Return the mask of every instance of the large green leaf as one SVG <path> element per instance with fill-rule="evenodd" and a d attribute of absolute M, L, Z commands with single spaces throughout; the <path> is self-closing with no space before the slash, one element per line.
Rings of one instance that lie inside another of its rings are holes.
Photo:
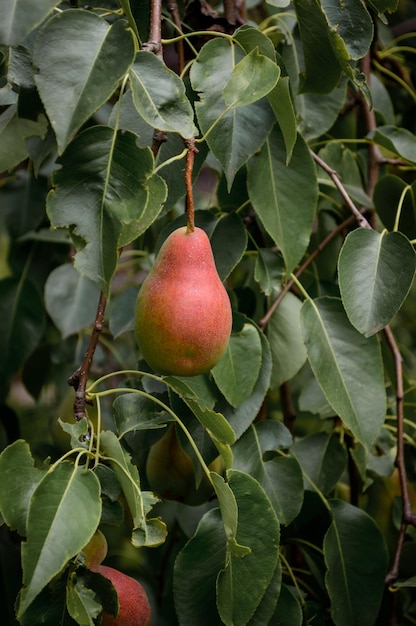
<path fill-rule="evenodd" d="M 99 523 L 101 514 L 100 484 L 94 473 L 64 460 L 49 470 L 32 495 L 27 519 L 27 541 L 22 544 L 23 588 L 20 596 L 18 613 L 20 617 L 41 591 L 64 566 L 68 560 L 80 552 L 93 535 Z"/>
<path fill-rule="evenodd" d="M 283 255 L 288 273 L 292 271 L 303 255 L 308 244 L 315 212 L 318 194 L 316 171 L 307 146 L 299 135 L 293 151 L 290 164 L 286 166 L 286 148 L 280 129 L 276 126 L 266 141 L 261 151 L 248 161 L 248 190 L 250 199 L 258 216 Z"/>
<path fill-rule="evenodd" d="M 341 78 L 342 69 L 332 45 L 328 25 L 320 4 L 315 0 L 293 0 L 300 32 L 305 65 L 305 71 L 302 77 L 301 91 L 326 94 L 333 90 Z"/>
<path fill-rule="evenodd" d="M 374 443 L 385 417 L 386 407 L 386 394 L 384 384 L 384 374 L 380 346 L 376 337 L 364 338 L 350 323 L 339 299 L 326 297 L 305 301 L 301 310 L 301 325 L 311 367 L 329 403 L 346 425 L 363 445 L 369 447 Z"/>
<path fill-rule="evenodd" d="M 15 45 L 21 42 L 48 14 L 59 2 L 59 0 L 38 0 L 34 2 L 31 0 L 0 0 L 0 12 L 1 16 L 0 25 L 0 44 Z"/>
<path fill-rule="evenodd" d="M 193 111 L 190 103 L 186 96 L 184 82 L 158 58 L 152 53 L 145 51 L 139 51 L 136 56 L 135 62 L 131 68 L 129 73 L 132 89 L 133 101 L 138 112 L 147 123 L 156 129 L 169 132 L 177 132 L 187 139 L 195 136 L 198 132 L 193 122 Z"/>
<path fill-rule="evenodd" d="M 301 469 L 296 459 L 290 456 L 275 456 L 266 460 L 264 456 L 266 452 L 270 452 L 279 447 L 287 446 L 287 431 L 283 430 L 283 425 L 273 420 L 264 420 L 249 428 L 236 443 L 232 448 L 234 460 L 233 468 L 243 471 L 255 478 L 263 488 L 272 504 L 280 523 L 287 525 L 297 516 L 301 508 L 303 500 L 303 482 Z"/>
<path fill-rule="evenodd" d="M 223 95 L 226 105 L 235 108 L 248 105 L 259 100 L 268 94 L 276 85 L 280 76 L 280 69 L 273 60 L 259 53 L 257 47 L 240 60 L 234 68 L 230 78 L 223 89 Z"/>
<path fill-rule="evenodd" d="M 250 396 L 236 408 L 221 400 L 218 403 L 217 408 L 225 417 L 232 427 L 237 440 L 253 421 L 257 415 L 262 405 L 265 396 L 269 388 L 272 365 L 269 343 L 264 334 L 260 332 L 260 336 L 262 347 L 262 356 L 260 372 L 252 392 Z"/>
<path fill-rule="evenodd" d="M 305 489 L 312 489 L 311 484 L 307 478 L 325 494 L 330 494 L 346 469 L 348 457 L 345 446 L 341 444 L 338 437 L 323 432 L 311 434 L 296 441 L 291 451 L 299 462 L 305 475 Z"/>
<path fill-rule="evenodd" d="M 224 567 L 217 578 L 217 603 L 220 616 L 226 626 L 243 626 L 253 616 L 263 597 L 271 581 L 278 563 L 280 534 L 278 521 L 270 502 L 265 493 L 257 481 L 249 475 L 237 470 L 229 470 L 227 474 L 228 480 L 237 502 L 238 508 L 237 542 L 241 545 L 250 546 L 250 552 L 242 557 L 229 552 Z"/>
<path fill-rule="evenodd" d="M 306 350 L 300 328 L 300 317 L 301 301 L 291 293 L 287 293 L 273 314 L 269 321 L 267 329 L 267 334 L 271 349 L 273 364 L 273 368 L 271 380 L 271 385 L 275 388 L 279 387 L 282 383 L 291 379 L 299 370 L 305 362 L 307 358 Z"/>
<path fill-rule="evenodd" d="M 60 160 L 62 167 L 54 176 L 54 188 L 47 197 L 47 209 L 53 227 L 69 227 L 78 251 L 75 260 L 75 266 L 80 273 L 94 281 L 108 294 L 109 284 L 116 267 L 121 237 L 124 241 L 130 239 L 131 232 L 127 232 L 123 228 L 133 228 L 135 236 L 149 223 L 146 217 L 149 203 L 152 208 L 148 217 L 152 222 L 161 208 L 159 186 L 165 184 L 157 177 L 152 177 L 153 157 L 149 148 L 139 149 L 136 144 L 136 135 L 127 131 L 122 133 L 105 126 L 96 126 L 84 131 L 70 144 Z M 154 198 L 150 196 L 155 184 L 157 191 L 157 203 L 154 207 Z"/>
<path fill-rule="evenodd" d="M 27 158 L 29 154 L 27 145 L 25 140 L 31 137 L 44 137 L 47 130 L 47 121 L 44 115 L 39 115 L 37 120 L 27 119 L 18 116 L 17 105 L 12 105 L 5 110 L 0 116 L 0 172 L 6 171 L 11 169 Z"/>
<path fill-rule="evenodd" d="M 388 562 L 388 553 L 384 539 L 374 520 L 362 510 L 341 500 L 329 500 L 332 516 L 332 522 L 325 536 L 323 547 L 327 567 L 326 582 L 331 601 L 331 614 L 336 626 L 371 626 L 375 623 L 384 590 L 384 583 Z"/>
<path fill-rule="evenodd" d="M 216 609 L 216 580 L 219 572 L 224 565 L 226 554 L 226 540 L 221 515 L 219 509 L 213 509 L 204 515 L 198 525 L 196 532 L 180 552 L 175 562 L 173 576 L 173 590 L 176 610 L 180 626 L 188 626 L 192 624 L 198 624 L 198 626 L 220 626 L 221 622 Z"/>
<path fill-rule="evenodd" d="M 253 390 L 259 375 L 262 358 L 262 347 L 259 332 L 255 326 L 251 324 L 245 324 L 239 333 L 231 335 L 226 349 L 220 360 L 212 370 L 212 374 L 218 387 L 230 404 L 235 407 L 241 404 L 251 396 Z"/>
<path fill-rule="evenodd" d="M 64 150 L 82 124 L 110 97 L 120 80 L 128 69 L 134 58 L 134 42 L 126 20 L 117 20 L 111 25 L 94 13 L 80 9 L 61 11 L 43 26 L 37 38 L 33 53 L 34 62 L 38 70 L 36 81 L 40 95 L 57 138 L 60 154 Z"/>
<path fill-rule="evenodd" d="M 0 282 L 0 315 L 2 322 L 0 326 L 0 385 L 6 383 L 19 369 L 37 346 L 41 338 L 45 323 L 45 313 L 42 299 L 36 287 L 28 281 L 24 281 L 13 278 L 6 278 Z"/>
<path fill-rule="evenodd" d="M 351 323 L 366 337 L 373 335 L 386 326 L 401 307 L 412 285 L 416 267 L 416 256 L 413 247 L 405 236 L 399 232 L 381 233 L 368 229 L 360 228 L 347 235 L 339 257 L 338 268 L 340 288 L 344 307 Z"/>
<path fill-rule="evenodd" d="M 370 15 L 361 0 L 349 0 L 348 5 L 340 0 L 321 0 L 321 6 L 327 22 L 333 48 L 341 62 L 345 65 L 352 60 L 358 61 L 366 55 L 373 37 L 373 24 Z"/>
<path fill-rule="evenodd" d="M 72 264 L 64 264 L 54 269 L 45 283 L 45 308 L 64 338 L 85 328 L 93 323 L 96 315 L 100 292 L 96 284 L 81 275 L 73 268 Z"/>
<path fill-rule="evenodd" d="M 2 478 L 0 482 L 0 511 L 4 520 L 11 530 L 16 530 L 21 537 L 26 537 L 27 531 L 27 515 L 32 494 L 45 474 L 46 470 L 35 467 L 35 463 L 30 451 L 28 443 L 22 440 L 18 440 L 4 449 L 0 456 L 0 474 Z"/>
<path fill-rule="evenodd" d="M 216 38 L 204 45 L 191 69 L 190 76 L 193 89 L 198 93 L 200 101 L 195 104 L 198 121 L 202 132 L 207 134 L 207 143 L 223 168 L 230 188 L 236 173 L 252 154 L 261 147 L 270 131 L 274 120 L 272 111 L 266 99 L 262 99 L 250 104 L 235 109 L 227 107 L 222 94 L 224 88 L 230 79 L 235 66 L 245 55 L 239 46 L 230 43 L 224 39 Z"/>

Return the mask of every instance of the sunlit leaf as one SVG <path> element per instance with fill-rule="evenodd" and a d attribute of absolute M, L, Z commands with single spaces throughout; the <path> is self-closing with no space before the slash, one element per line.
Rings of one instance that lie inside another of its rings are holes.
<path fill-rule="evenodd" d="M 265 98 L 251 104 L 227 111 L 227 106 L 222 95 L 222 91 L 228 82 L 237 63 L 244 57 L 244 53 L 239 46 L 233 45 L 221 38 L 215 38 L 204 45 L 191 68 L 190 77 L 193 88 L 198 93 L 200 101 L 195 104 L 199 124 L 203 133 L 208 133 L 206 138 L 208 145 L 223 167 L 230 188 L 236 173 L 252 154 L 261 147 L 271 129 L 273 122 L 273 116 L 270 106 Z"/>
<path fill-rule="evenodd" d="M 227 106 L 235 108 L 251 104 L 265 96 L 274 88 L 280 76 L 280 68 L 269 58 L 263 55 L 259 54 L 256 48 L 246 56 L 242 58 L 234 68 L 231 76 L 229 80 L 223 88 L 223 94 L 224 100 Z"/>
<path fill-rule="evenodd" d="M 186 97 L 184 82 L 157 57 L 152 52 L 140 51 L 136 56 L 135 62 L 132 66 L 129 73 L 132 89 L 133 101 L 138 112 L 147 123 L 158 130 L 180 133 L 184 138 L 190 138 L 198 134 L 193 122 L 193 111 L 190 103 Z"/>

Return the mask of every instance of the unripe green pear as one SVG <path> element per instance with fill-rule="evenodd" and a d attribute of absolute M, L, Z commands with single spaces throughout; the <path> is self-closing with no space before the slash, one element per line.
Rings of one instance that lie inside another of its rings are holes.
<path fill-rule="evenodd" d="M 150 449 L 146 463 L 146 473 L 151 489 L 164 498 L 181 502 L 190 505 L 198 505 L 204 503 L 215 493 L 212 485 L 205 475 L 203 477 L 197 489 L 193 462 L 183 449 L 178 439 L 174 425 L 170 425 L 164 434 Z M 209 469 L 218 473 L 222 472 L 224 468 L 222 457 L 220 456 L 209 465 Z"/>
<path fill-rule="evenodd" d="M 133 578 L 111 567 L 101 565 L 95 570 L 110 580 L 117 592 L 119 604 L 119 610 L 117 616 L 115 617 L 103 612 L 102 617 L 101 626 L 150 626 L 151 622 L 151 606 L 146 592 L 141 584 Z"/>
<path fill-rule="evenodd" d="M 232 323 L 232 312 L 229 297 L 217 272 L 211 246 L 207 235 L 202 229 L 196 228 L 192 231 L 182 226 L 170 234 L 162 246 L 152 268 L 140 289 L 136 303 L 135 322 L 136 337 L 144 359 L 157 373 L 184 376 L 193 376 L 207 372 L 218 362 L 228 344 Z"/>
<path fill-rule="evenodd" d="M 85 546 L 82 551 L 84 554 L 86 564 L 89 569 L 94 570 L 103 562 L 107 555 L 108 550 L 108 546 L 106 538 L 100 529 L 97 529 L 90 541 Z"/>

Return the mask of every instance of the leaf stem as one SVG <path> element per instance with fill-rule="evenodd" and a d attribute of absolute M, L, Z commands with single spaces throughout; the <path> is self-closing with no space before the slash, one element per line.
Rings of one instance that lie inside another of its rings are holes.
<path fill-rule="evenodd" d="M 401 194 L 396 213 L 393 231 L 396 232 L 399 230 L 399 224 L 402 210 L 405 198 L 407 194 L 407 192 L 411 190 L 411 187 L 408 185 L 406 185 Z"/>

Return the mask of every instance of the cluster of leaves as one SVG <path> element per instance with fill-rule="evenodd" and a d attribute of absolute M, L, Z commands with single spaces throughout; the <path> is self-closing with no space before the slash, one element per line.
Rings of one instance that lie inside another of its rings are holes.
<path fill-rule="evenodd" d="M 407 2 L 388 0 L 253 1 L 246 13 L 233 2 L 224 2 L 224 15 L 202 0 L 162 6 L 162 41 L 157 41 L 159 1 L 107 0 L 84 7 L 56 0 L 0 0 L 0 243 L 0 372 L 1 416 L 0 495 L 2 562 L 14 563 L 1 597 L 10 623 L 98 624 L 101 610 L 116 611 L 112 589 L 86 568 L 82 550 L 99 525 L 122 558 L 109 557 L 147 582 L 157 624 L 298 625 L 309 623 L 342 626 L 384 624 L 389 613 L 403 624 L 414 623 L 414 553 L 415 401 L 411 298 L 416 262 L 414 91 L 412 34 L 403 29 L 412 14 Z M 184 222 L 185 158 L 196 147 L 193 171 L 196 224 L 208 232 L 220 277 L 225 281 L 233 307 L 233 330 L 226 353 L 209 375 L 187 378 L 156 376 L 141 360 L 134 338 L 134 303 L 141 283 L 166 235 Z M 172 427 L 193 468 L 191 486 L 173 498 L 153 491 L 148 454 Z M 65 381 L 82 362 L 92 334 L 101 332 L 86 391 L 88 415 L 73 421 L 74 394 Z M 108 300 L 104 329 L 98 328 L 97 306 Z"/>

